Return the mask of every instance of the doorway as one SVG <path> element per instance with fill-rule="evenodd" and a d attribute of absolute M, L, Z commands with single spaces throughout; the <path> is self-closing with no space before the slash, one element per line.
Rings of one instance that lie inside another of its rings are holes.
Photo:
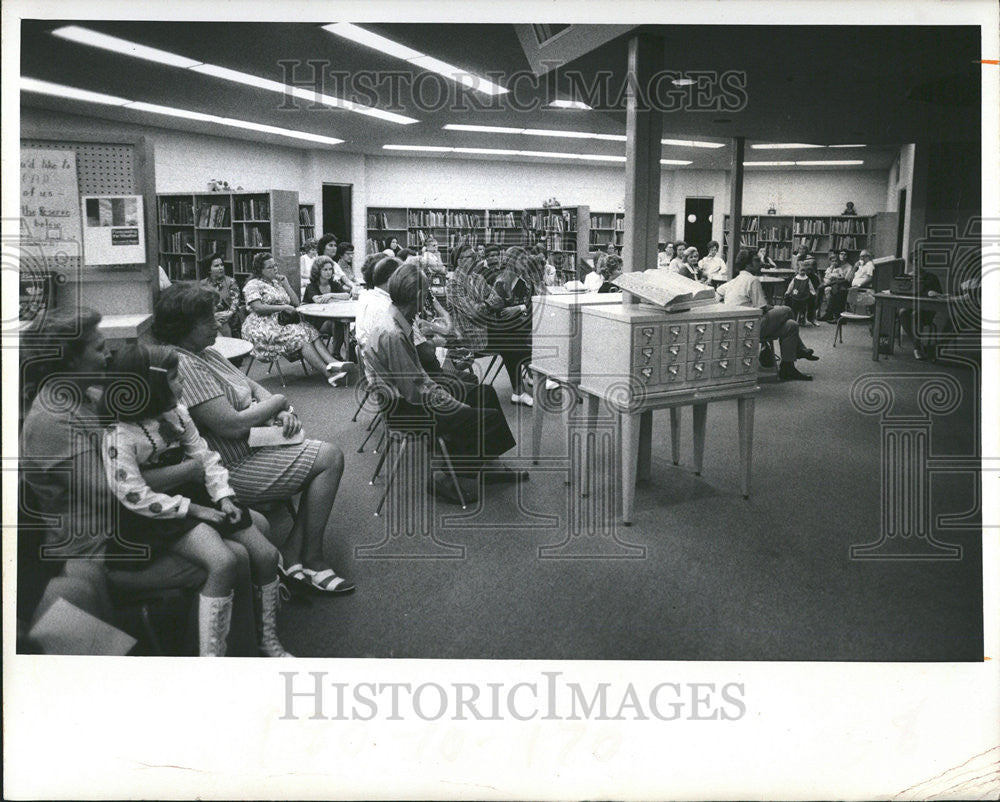
<path fill-rule="evenodd" d="M 707 254 L 707 243 L 712 239 L 712 233 L 714 198 L 706 198 L 688 197 L 685 201 L 684 226 L 684 241 L 690 246 L 696 247 L 701 255 Z"/>
<path fill-rule="evenodd" d="M 322 187 L 322 234 L 334 234 L 339 242 L 344 241 L 351 242 L 352 225 L 352 184 L 342 184 L 324 183 Z"/>

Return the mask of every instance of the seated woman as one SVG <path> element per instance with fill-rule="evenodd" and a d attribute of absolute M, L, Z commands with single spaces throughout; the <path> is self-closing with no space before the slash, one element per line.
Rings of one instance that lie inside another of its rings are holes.
<path fill-rule="evenodd" d="M 213 254 L 205 258 L 202 263 L 203 268 L 208 271 L 208 276 L 200 282 L 203 289 L 215 291 L 218 295 L 215 315 L 220 332 L 223 336 L 239 338 L 243 318 L 240 306 L 241 295 L 239 287 L 235 280 L 225 274 L 224 260 L 222 254 Z"/>
<path fill-rule="evenodd" d="M 310 280 L 303 294 L 303 303 L 307 304 L 349 299 L 351 294 L 335 276 L 336 264 L 332 258 L 325 256 L 319 256 L 314 261 L 311 269 Z M 347 323 L 306 316 L 307 322 L 317 328 L 321 334 L 332 338 L 330 350 L 333 354 L 340 354 L 343 346 L 347 339 Z"/>
<path fill-rule="evenodd" d="M 194 287 L 176 286 L 161 294 L 154 311 L 153 334 L 162 342 L 177 347 L 179 357 L 178 370 L 183 380 L 182 401 L 211 448 L 219 453 L 229 473 L 229 481 L 239 501 L 250 507 L 302 494 L 296 519 L 287 542 L 279 548 L 283 556 L 278 567 L 287 578 L 304 582 L 323 592 L 342 593 L 355 589 L 351 583 L 338 576 L 323 556 L 324 533 L 342 476 L 344 460 L 342 450 L 328 443 L 309 439 L 300 444 L 251 449 L 247 441 L 252 426 L 281 425 L 287 437 L 300 431 L 301 425 L 285 395 L 272 394 L 231 365 L 223 356 L 210 347 L 215 339 L 211 296 Z"/>
<path fill-rule="evenodd" d="M 122 572 L 110 570 L 105 558 L 110 545 L 118 552 L 135 552 L 134 546 L 122 540 L 114 528 L 115 501 L 104 475 L 101 450 L 106 420 L 99 414 L 100 386 L 106 382 L 104 340 L 98 328 L 101 315 L 85 307 L 79 311 L 51 313 L 39 328 L 24 335 L 21 342 L 31 403 L 21 434 L 20 458 L 25 510 L 42 510 L 56 522 L 24 549 L 25 564 L 19 564 L 18 571 L 40 564 L 51 578 L 40 597 L 34 617 L 38 617 L 59 597 L 106 621 L 114 618 L 107 586 L 121 584 L 129 589 L 198 588 L 205 582 L 205 572 L 181 557 L 167 554 L 153 561 L 142 572 L 131 572 L 127 582 L 116 579 Z M 245 656 L 257 654 L 247 550 L 237 542 L 226 543 L 236 563 L 236 590 L 227 653 Z M 200 476 L 201 468 L 194 460 L 185 459 L 176 464 L 142 471 L 142 477 L 149 486 L 163 493 Z M 214 294 L 206 292 L 206 325 L 214 326 Z M 265 517 L 252 513 L 254 523 L 263 531 L 268 528 Z M 18 605 L 29 591 L 27 586 L 18 586 Z M 59 356 L 50 356 L 55 345 Z"/>
<path fill-rule="evenodd" d="M 700 273 L 698 265 L 699 255 L 698 249 L 692 246 L 685 249 L 672 264 L 671 269 L 676 273 L 687 278 L 694 280 L 700 280 Z"/>
<path fill-rule="evenodd" d="M 757 250 L 756 257 L 759 261 L 763 270 L 773 270 L 777 269 L 777 265 L 768 253 L 768 245 L 760 245 Z"/>
<path fill-rule="evenodd" d="M 311 324 L 300 322 L 296 308 L 298 301 L 285 276 L 278 274 L 273 257 L 267 253 L 258 253 L 254 257 L 249 278 L 243 288 L 248 314 L 242 328 L 243 337 L 253 344 L 252 356 L 262 361 L 271 362 L 282 356 L 287 357 L 299 351 L 308 363 L 326 377 L 331 386 L 337 386 L 347 375 L 352 363 L 335 360 L 323 345 L 318 332 Z"/>
<path fill-rule="evenodd" d="M 525 389 L 523 369 L 531 359 L 532 335 L 531 298 L 542 291 L 532 273 L 527 251 L 518 245 L 508 249 L 503 255 L 499 274 L 493 279 L 492 290 L 485 300 L 491 313 L 487 320 L 488 349 L 500 354 L 512 388 L 512 403 L 532 407 L 533 401 L 532 394 Z"/>
<path fill-rule="evenodd" d="M 609 256 L 605 264 L 602 277 L 604 281 L 597 291 L 599 293 L 610 293 L 621 292 L 620 288 L 611 282 L 623 273 L 623 264 L 622 259 L 618 256 Z"/>

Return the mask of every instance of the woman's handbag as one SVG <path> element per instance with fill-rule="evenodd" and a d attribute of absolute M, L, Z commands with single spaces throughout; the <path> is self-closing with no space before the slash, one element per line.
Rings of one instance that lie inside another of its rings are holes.
<path fill-rule="evenodd" d="M 278 313 L 277 320 L 280 325 L 288 325 L 300 323 L 300 314 L 296 311 L 291 311 L 283 310 Z"/>

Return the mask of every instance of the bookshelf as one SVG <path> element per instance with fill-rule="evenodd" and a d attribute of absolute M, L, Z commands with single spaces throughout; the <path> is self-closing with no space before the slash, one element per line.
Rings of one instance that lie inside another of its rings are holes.
<path fill-rule="evenodd" d="M 402 246 L 418 251 L 432 234 L 436 238 L 443 260 L 465 239 L 471 245 L 495 243 L 504 248 L 515 246 L 529 247 L 539 242 L 545 245 L 555 266 L 575 278 L 578 261 L 587 256 L 590 243 L 589 225 L 590 219 L 589 207 L 577 206 L 548 209 L 413 207 L 372 207 L 367 208 L 367 253 L 385 249 L 394 236 Z"/>
<path fill-rule="evenodd" d="M 588 250 L 593 253 L 603 249 L 607 245 L 611 244 L 619 248 L 623 247 L 624 235 L 624 220 L 625 216 L 623 212 L 595 212 L 590 212 L 589 239 Z"/>
<path fill-rule="evenodd" d="M 299 242 L 301 251 L 306 241 L 311 238 L 315 238 L 315 204 L 304 204 L 300 203 L 298 206 L 299 216 Z"/>
<path fill-rule="evenodd" d="M 300 211 L 296 191 L 269 190 L 257 192 L 174 193 L 157 195 L 157 226 L 160 263 L 172 281 L 201 279 L 200 261 L 214 252 L 222 254 L 227 274 L 237 279 L 240 284 L 245 280 L 255 254 L 263 251 L 273 254 L 279 270 L 287 275 L 297 275 Z"/>
<path fill-rule="evenodd" d="M 790 264 L 792 254 L 803 244 L 813 253 L 822 256 L 831 249 L 846 249 L 852 261 L 856 260 L 861 250 L 873 246 L 875 216 L 816 216 L 812 215 L 790 216 L 766 215 L 745 215 L 741 217 L 740 247 L 756 248 L 766 244 L 771 258 L 778 264 Z M 724 219 L 723 259 L 727 257 L 730 243 L 730 218 L 727 214 Z M 825 265 L 817 264 L 818 268 L 825 269 Z"/>

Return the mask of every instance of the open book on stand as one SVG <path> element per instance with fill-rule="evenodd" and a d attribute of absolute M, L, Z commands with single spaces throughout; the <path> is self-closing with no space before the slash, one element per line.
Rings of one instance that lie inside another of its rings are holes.
<path fill-rule="evenodd" d="M 611 282 L 615 285 L 648 303 L 668 311 L 685 311 L 695 307 L 717 304 L 716 295 L 714 289 L 697 281 L 663 269 L 650 269 L 642 272 L 623 273 Z"/>

